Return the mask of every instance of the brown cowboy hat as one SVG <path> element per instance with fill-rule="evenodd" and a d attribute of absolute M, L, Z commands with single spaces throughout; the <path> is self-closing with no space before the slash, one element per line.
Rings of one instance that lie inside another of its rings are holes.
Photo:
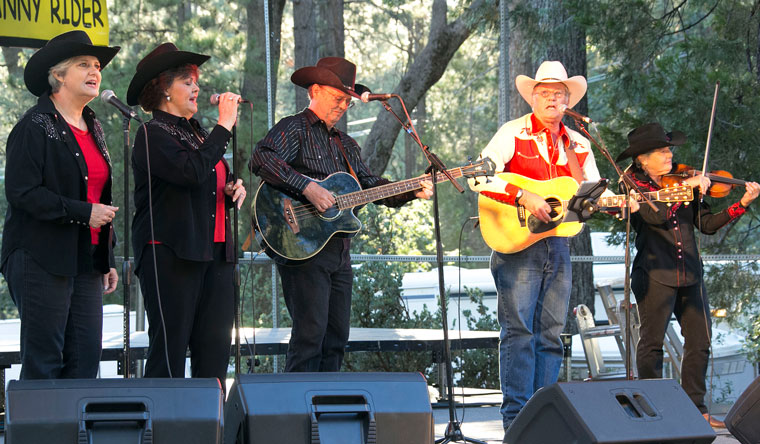
<path fill-rule="evenodd" d="M 50 89 L 48 78 L 50 68 L 63 61 L 72 57 L 87 55 L 96 57 L 99 61 L 102 69 L 107 65 L 120 50 L 119 46 L 110 47 L 93 45 L 91 40 L 86 32 L 79 30 L 65 32 L 52 38 L 41 48 L 31 56 L 24 69 L 24 79 L 26 86 L 31 93 L 38 97 Z"/>
<path fill-rule="evenodd" d="M 139 96 L 147 83 L 161 73 L 169 69 L 187 64 L 191 64 L 199 66 L 206 62 L 211 56 L 185 51 L 180 51 L 174 43 L 168 42 L 160 45 L 154 49 L 149 53 L 137 64 L 136 71 L 129 85 L 126 96 L 128 105 L 133 106 L 138 104 Z"/>
<path fill-rule="evenodd" d="M 668 146 L 679 146 L 683 144 L 687 141 L 687 137 L 683 132 L 675 130 L 667 133 L 659 123 L 653 122 L 636 128 L 627 135 L 629 146 L 616 157 L 616 163 L 629 157 L 634 158 L 639 155 L 646 153 L 652 150 Z"/>
<path fill-rule="evenodd" d="M 314 84 L 324 85 L 336 88 L 354 97 L 359 98 L 363 92 L 367 92 L 370 90 L 363 85 L 355 83 L 356 67 L 354 64 L 341 57 L 324 57 L 319 60 L 315 66 L 302 67 L 294 72 L 291 77 L 291 82 L 299 86 L 306 88 Z"/>

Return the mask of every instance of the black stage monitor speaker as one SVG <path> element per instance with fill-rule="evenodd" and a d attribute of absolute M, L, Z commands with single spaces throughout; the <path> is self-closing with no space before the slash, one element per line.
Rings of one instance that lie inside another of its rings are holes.
<path fill-rule="evenodd" d="M 716 437 L 715 433 L 677 382 L 659 379 L 655 380 L 584 382 L 554 384 L 537 391 L 517 416 L 507 431 L 504 441 L 510 444 L 587 443 L 609 444 L 636 443 L 665 443 L 692 444 L 711 443 Z"/>
<path fill-rule="evenodd" d="M 756 378 L 739 397 L 726 416 L 724 420 L 727 428 L 738 441 L 743 444 L 756 444 L 760 443 L 760 378 Z"/>
<path fill-rule="evenodd" d="M 260 444 L 267 443 L 310 444 L 431 444 L 434 438 L 432 412 L 425 379 L 420 373 L 339 373 L 295 373 L 238 375 L 231 388 L 225 408 L 225 444 Z"/>
<path fill-rule="evenodd" d="M 196 443 L 213 444 L 222 442 L 222 430 L 223 394 L 219 380 L 213 379 L 136 379 L 40 380 L 10 381 L 7 392 L 6 440 L 8 444 L 62 443 L 71 444 L 117 444 Z"/>

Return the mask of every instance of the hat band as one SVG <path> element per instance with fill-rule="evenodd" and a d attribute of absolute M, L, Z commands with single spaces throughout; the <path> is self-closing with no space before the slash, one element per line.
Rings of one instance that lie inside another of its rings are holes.
<path fill-rule="evenodd" d="M 556 81 L 563 82 L 564 80 L 557 78 L 543 78 L 541 79 L 537 79 L 537 80 L 539 83 L 545 81 Z"/>

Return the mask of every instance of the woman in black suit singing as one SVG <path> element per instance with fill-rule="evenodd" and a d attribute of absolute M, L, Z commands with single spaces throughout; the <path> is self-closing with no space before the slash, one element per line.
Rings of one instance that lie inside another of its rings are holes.
<path fill-rule="evenodd" d="M 133 243 L 136 259 L 136 272 L 139 277 L 149 323 L 149 349 L 145 372 L 146 377 L 183 377 L 186 352 L 191 349 L 191 377 L 217 377 L 224 386 L 229 361 L 234 308 L 233 293 L 233 245 L 228 211 L 234 204 L 241 205 L 246 194 L 241 180 L 233 183 L 229 166 L 223 157 L 236 120 L 239 96 L 229 92 L 220 95 L 218 123 L 209 134 L 192 116 L 198 111 L 198 67 L 208 60 L 209 56 L 179 50 L 173 43 L 163 43 L 139 61 L 126 95 L 129 105 L 138 104 L 154 118 L 137 130 L 132 158 L 135 183 L 135 213 L 133 225 Z"/>
<path fill-rule="evenodd" d="M 101 71 L 119 51 L 119 47 L 95 46 L 84 31 L 70 31 L 53 38 L 30 58 L 24 70 L 24 80 L 29 91 L 39 98 L 36 105 L 26 112 L 9 135 L 6 148 L 5 189 L 8 205 L 2 239 L 2 257 L 0 266 L 20 315 L 21 379 L 92 378 L 97 376 L 102 348 L 102 296 L 115 290 L 118 278 L 114 265 L 112 221 L 118 209 L 112 205 L 112 170 L 102 127 L 87 104 L 99 94 Z"/>

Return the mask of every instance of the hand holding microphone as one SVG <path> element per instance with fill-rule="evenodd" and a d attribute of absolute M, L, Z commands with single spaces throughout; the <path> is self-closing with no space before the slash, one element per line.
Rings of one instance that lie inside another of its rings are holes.
<path fill-rule="evenodd" d="M 219 111 L 219 115 L 218 124 L 224 127 L 229 131 L 231 131 L 236 122 L 238 106 L 240 102 L 247 102 L 247 100 L 242 99 L 240 95 L 229 92 L 226 92 L 222 94 L 213 94 L 210 98 L 210 103 L 213 105 L 218 105 Z"/>
<path fill-rule="evenodd" d="M 218 105 L 220 101 L 221 94 L 217 93 L 211 95 L 209 100 L 211 105 Z M 238 96 L 238 103 L 250 103 L 250 101 L 242 98 L 243 97 Z"/>

